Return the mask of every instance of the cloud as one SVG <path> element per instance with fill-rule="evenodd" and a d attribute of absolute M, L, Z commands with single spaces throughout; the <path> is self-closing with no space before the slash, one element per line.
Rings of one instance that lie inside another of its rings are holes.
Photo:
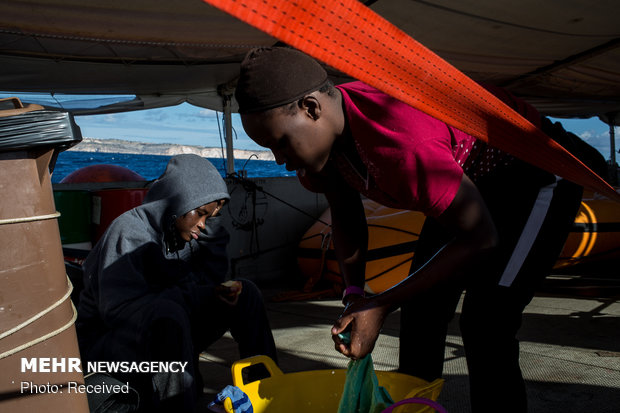
<path fill-rule="evenodd" d="M 162 122 L 168 119 L 169 119 L 169 113 L 164 110 L 159 109 L 155 110 L 148 110 L 144 111 L 146 120 L 158 122 Z"/>
<path fill-rule="evenodd" d="M 204 118 L 216 118 L 216 112 L 212 110 L 206 109 L 202 109 L 198 111 L 198 116 Z"/>
<path fill-rule="evenodd" d="M 585 130 L 577 134 L 579 137 L 589 144 L 594 147 L 608 160 L 610 156 L 610 135 L 608 131 Z M 616 150 L 618 150 L 618 142 L 616 138 Z M 618 128 L 616 128 L 616 133 L 618 133 Z"/>
<path fill-rule="evenodd" d="M 217 112 L 207 109 L 189 106 L 190 109 L 185 108 L 185 110 L 175 112 L 175 118 L 181 121 L 186 122 L 209 122 L 206 124 L 211 124 L 216 125 L 214 123 L 217 119 Z"/>

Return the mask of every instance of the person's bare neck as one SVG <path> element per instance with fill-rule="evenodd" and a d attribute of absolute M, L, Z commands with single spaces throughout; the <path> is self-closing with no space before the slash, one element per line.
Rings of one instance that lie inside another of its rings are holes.
<path fill-rule="evenodd" d="M 336 131 L 336 135 L 339 137 L 345 133 L 346 127 L 346 119 L 343 104 L 343 99 L 342 94 L 340 90 L 336 88 L 337 95 L 333 101 L 334 125 Z"/>

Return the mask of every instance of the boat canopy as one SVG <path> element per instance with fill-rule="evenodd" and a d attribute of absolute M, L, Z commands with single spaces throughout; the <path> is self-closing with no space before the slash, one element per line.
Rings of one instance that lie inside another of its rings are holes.
<path fill-rule="evenodd" d="M 104 113 L 167 106 L 186 102 L 221 112 L 227 104 L 236 111 L 236 102 L 227 102 L 234 89 L 240 61 L 250 48 L 277 44 L 275 39 L 199 0 L 131 0 L 84 1 L 78 0 L 0 0 L 0 90 L 10 92 L 41 92 L 49 94 L 90 95 L 75 99 L 66 108 L 76 114 Z M 620 123 L 620 68 L 620 27 L 617 22 L 620 6 L 617 0 L 599 0 L 596 4 L 575 0 L 521 0 L 377 0 L 369 4 L 371 8 L 473 79 L 505 87 L 534 105 L 544 114 L 556 117 L 601 117 L 605 122 Z M 130 95 L 129 99 L 108 103 L 99 95 L 112 95 Z M 337 83 L 348 78 L 332 68 L 329 72 Z M 52 107 L 57 98 L 46 104 Z M 97 98 L 102 104 L 93 104 Z"/>

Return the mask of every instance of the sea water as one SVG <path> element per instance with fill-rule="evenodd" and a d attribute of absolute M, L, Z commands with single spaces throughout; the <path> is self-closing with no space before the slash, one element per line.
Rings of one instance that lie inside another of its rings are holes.
<path fill-rule="evenodd" d="M 107 153 L 72 151 L 66 151 L 60 153 L 56 162 L 52 176 L 52 183 L 58 183 L 71 172 L 86 166 L 98 164 L 112 164 L 128 168 L 142 176 L 147 180 L 157 179 L 164 171 L 171 156 L 132 154 Z M 295 172 L 287 171 L 283 165 L 278 165 L 273 161 L 256 160 L 252 158 L 248 160 L 244 159 L 235 159 L 235 170 L 238 174 L 244 168 L 247 172 L 247 177 L 295 176 Z M 226 176 L 226 161 L 220 158 L 207 158 L 219 170 L 222 176 Z"/>

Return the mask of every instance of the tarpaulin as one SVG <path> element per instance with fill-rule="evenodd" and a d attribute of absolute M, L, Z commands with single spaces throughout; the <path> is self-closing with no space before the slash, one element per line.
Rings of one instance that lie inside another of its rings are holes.
<path fill-rule="evenodd" d="M 29 112 L 14 116 L 0 117 L 0 151 L 8 151 L 29 149 L 37 147 L 54 147 L 63 150 L 68 148 L 76 144 L 82 140 L 81 132 L 70 113 L 57 111 L 41 110 Z"/>

